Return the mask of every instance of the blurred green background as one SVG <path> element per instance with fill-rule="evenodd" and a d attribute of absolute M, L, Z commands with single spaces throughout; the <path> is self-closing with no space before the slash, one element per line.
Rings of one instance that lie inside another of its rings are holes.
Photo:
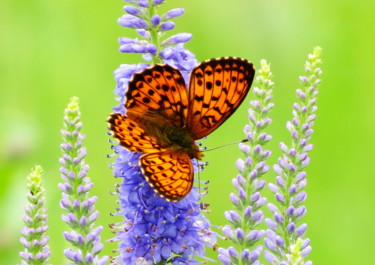
<path fill-rule="evenodd" d="M 375 1 L 323 0 L 268 0 L 236 0 L 230 1 L 204 0 L 167 1 L 162 10 L 178 7 L 184 7 L 187 14 L 175 20 L 177 24 L 175 32 L 191 32 L 194 37 L 186 46 L 201 60 L 228 55 L 249 58 L 258 68 L 260 59 L 264 58 L 271 62 L 275 80 L 273 122 L 269 130 L 274 139 L 268 146 L 274 153 L 269 163 L 274 163 L 279 154 L 278 141 L 291 141 L 284 125 L 291 116 L 291 106 L 295 99 L 295 90 L 298 86 L 298 75 L 303 74 L 305 58 L 317 44 L 323 47 L 324 73 L 318 100 L 319 109 L 312 141 L 315 146 L 311 153 L 311 163 L 308 169 L 307 203 L 308 213 L 304 219 L 308 224 L 308 233 L 313 250 L 309 257 L 316 264 L 375 264 L 373 252 L 375 233 L 375 176 L 374 171 L 375 91 L 374 87 L 375 53 Z M 96 206 L 101 213 L 98 223 L 104 226 L 103 241 L 114 237 L 107 225 L 121 220 L 109 214 L 115 212 L 116 197 L 109 193 L 119 181 L 113 177 L 107 165 L 112 160 L 105 157 L 111 152 L 106 131 L 105 119 L 115 104 L 113 90 L 115 86 L 113 72 L 121 63 L 135 63 L 141 60 L 140 56 L 121 54 L 118 50 L 117 38 L 121 36 L 134 36 L 132 30 L 120 27 L 115 21 L 123 14 L 122 7 L 125 3 L 119 0 L 104 1 L 44 0 L 25 1 L 1 0 L 0 5 L 0 181 L 0 264 L 21 263 L 17 253 L 22 250 L 19 240 L 26 189 L 26 178 L 34 164 L 41 164 L 45 170 L 44 180 L 47 191 L 47 201 L 52 264 L 67 264 L 61 251 L 69 245 L 61 238 L 66 225 L 59 220 L 63 210 L 59 209 L 60 192 L 56 186 L 60 182 L 58 158 L 61 154 L 59 146 L 63 111 L 70 97 L 79 96 L 88 152 L 87 161 L 91 168 L 89 174 L 95 184 L 92 193 L 100 197 Z M 211 163 L 200 176 L 202 180 L 210 180 L 209 191 L 206 201 L 210 203 L 211 212 L 208 216 L 214 225 L 226 224 L 222 213 L 231 206 L 227 195 L 232 191 L 231 180 L 236 174 L 235 162 L 241 154 L 236 145 L 206 153 L 206 159 Z M 249 97 L 231 119 L 204 142 L 211 148 L 243 138 L 242 129 L 247 119 Z M 103 253 L 109 255 L 117 243 L 107 243 Z M 275 174 L 271 171 L 264 179 L 274 182 Z M 215 258 L 217 254 L 210 252 L 210 257 Z M 263 211 L 269 216 L 267 208 Z"/>

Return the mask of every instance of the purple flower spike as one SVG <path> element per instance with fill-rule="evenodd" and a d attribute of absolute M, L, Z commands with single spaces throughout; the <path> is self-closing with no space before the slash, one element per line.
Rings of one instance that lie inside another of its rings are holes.
<path fill-rule="evenodd" d="M 42 185 L 42 177 L 43 171 L 41 166 L 35 166 L 31 173 L 27 178 L 29 192 L 27 196 L 28 203 L 25 207 L 25 212 L 26 214 L 23 219 L 25 226 L 21 231 L 21 235 L 20 241 L 24 247 L 23 251 L 19 253 L 23 265 L 30 264 L 38 264 L 43 265 L 47 264 L 50 254 L 48 243 L 49 239 L 45 234 L 48 228 L 47 224 L 47 218 L 46 209 L 44 208 L 45 198 L 45 191 Z"/>
<path fill-rule="evenodd" d="M 184 9 L 180 8 L 169 10 L 165 15 L 157 14 L 158 8 L 156 7 L 166 1 L 162 0 L 153 0 L 151 6 L 149 0 L 129 0 L 125 2 L 132 4 L 124 7 L 124 11 L 127 13 L 119 18 L 118 22 L 121 26 L 135 29 L 139 35 L 144 39 L 140 40 L 135 40 L 127 42 L 122 41 L 121 43 L 120 51 L 126 53 L 138 53 L 143 54 L 144 60 L 148 61 L 152 60 L 154 64 L 158 63 L 162 63 L 162 59 L 170 59 L 174 56 L 172 65 L 181 64 L 181 69 L 187 71 L 192 69 L 197 64 L 195 63 L 186 67 L 181 62 L 182 60 L 188 61 L 189 58 L 183 57 L 181 61 L 179 53 L 181 49 L 175 51 L 169 50 L 168 58 L 166 58 L 167 53 L 166 49 L 170 48 L 188 41 L 193 37 L 190 33 L 178 33 L 166 39 L 165 38 L 163 32 L 171 30 L 175 28 L 175 23 L 171 20 L 180 16 L 184 13 Z M 164 50 L 163 56 L 160 49 L 162 46 Z M 184 50 L 185 54 L 190 51 Z M 169 60 L 168 62 L 163 62 L 170 64 Z"/>
<path fill-rule="evenodd" d="M 145 179 L 139 167 L 139 153 L 130 152 L 121 146 L 112 142 L 112 149 L 117 157 L 111 165 L 114 175 L 123 181 L 118 188 L 120 206 L 116 215 L 122 216 L 123 220 L 119 223 L 112 226 L 116 235 L 113 240 L 118 242 L 117 257 L 113 257 L 113 262 L 119 264 L 138 264 L 142 265 L 161 264 L 198 264 L 194 256 L 204 257 L 204 250 L 206 246 L 213 247 L 216 241 L 216 234 L 210 230 L 210 224 L 201 212 L 200 198 L 202 194 L 199 189 L 194 187 L 187 197 L 178 202 L 169 202 L 157 195 Z M 152 60 L 152 63 L 165 63 L 178 68 L 187 81 L 192 69 L 198 64 L 194 54 L 183 48 L 183 43 L 192 37 L 189 33 L 176 34 L 165 41 L 164 31 L 171 30 L 175 27 L 175 23 L 169 20 L 182 15 L 183 9 L 171 10 L 165 16 L 157 13 L 158 9 L 157 5 L 162 4 L 164 0 L 129 0 L 139 13 L 132 9 L 125 9 L 130 15 L 121 16 L 119 21 L 121 25 L 136 29 L 140 39 L 120 38 L 120 51 L 131 53 L 142 53 L 145 60 Z M 146 68 L 149 64 L 140 64 L 136 65 L 121 65 L 115 72 L 116 85 L 115 93 L 118 97 L 119 104 L 112 109 L 117 112 L 125 114 L 126 110 L 124 104 L 126 91 L 133 74 Z M 233 230 L 222 229 L 228 237 L 233 235 Z M 193 160 L 193 165 L 196 171 L 200 170 L 200 165 Z M 228 256 L 223 255 L 223 260 Z M 234 219 L 238 218 L 233 215 Z"/>
<path fill-rule="evenodd" d="M 306 213 L 306 207 L 302 205 L 305 201 L 307 196 L 306 192 L 302 190 L 306 184 L 306 174 L 304 170 L 310 161 L 308 153 L 314 146 L 309 141 L 313 132 L 313 122 L 316 117 L 316 101 L 317 87 L 320 82 L 319 77 L 321 73 L 319 66 L 321 62 L 320 56 L 321 48 L 315 47 L 313 54 L 309 55 L 306 64 L 307 76 L 301 76 L 300 79 L 303 88 L 296 91 L 298 102 L 294 103 L 292 112 L 293 116 L 292 120 L 287 122 L 287 128 L 291 134 L 291 144 L 280 143 L 280 148 L 284 155 L 278 159 L 278 165 L 274 165 L 274 170 L 277 175 L 276 180 L 277 185 L 269 184 L 270 189 L 275 195 L 279 206 L 272 205 L 270 209 L 274 214 L 274 221 L 266 220 L 266 224 L 269 226 L 271 233 L 267 233 L 267 240 L 277 244 L 276 238 L 285 242 L 285 247 L 275 249 L 272 244 L 265 244 L 272 253 L 268 252 L 265 256 L 267 260 L 270 264 L 308 264 L 312 262 L 304 260 L 310 251 L 309 240 L 303 238 L 306 232 L 307 224 L 301 224 L 301 220 Z M 302 241 L 304 244 L 302 248 Z"/>
<path fill-rule="evenodd" d="M 215 242 L 215 234 L 211 232 L 209 222 L 200 214 L 199 197 L 198 189 L 194 188 L 185 199 L 175 203 L 168 202 L 155 194 L 151 187 L 146 183 L 138 166 L 139 154 L 131 153 L 120 146 L 113 147 L 119 155 L 113 165 L 113 169 L 115 176 L 123 178 L 123 182 L 119 189 L 120 201 L 121 208 L 118 214 L 124 216 L 124 221 L 113 227 L 117 230 L 117 236 L 113 239 L 119 241 L 119 247 L 118 251 L 119 255 L 115 260 L 121 264 L 135 264 L 139 258 L 144 259 L 145 264 L 151 264 L 155 261 L 165 264 L 170 259 L 181 262 L 186 263 L 193 259 L 195 255 L 204 256 L 204 246 L 212 246 Z"/>
<path fill-rule="evenodd" d="M 264 145 L 272 138 L 263 131 L 271 122 L 266 115 L 271 111 L 273 104 L 270 104 L 272 99 L 272 86 L 266 86 L 263 84 L 270 84 L 271 73 L 269 67 L 266 61 L 261 61 L 262 68 L 258 71 L 256 82 L 259 86 L 252 89 L 257 100 L 250 101 L 249 118 L 249 124 L 245 125 L 244 132 L 249 141 L 245 143 L 240 143 L 239 148 L 246 158 L 239 158 L 236 163 L 239 173 L 232 181 L 237 191 L 237 195 L 231 194 L 230 198 L 237 211 L 226 211 L 224 215 L 231 224 L 231 231 L 235 231 L 232 237 L 228 238 L 236 245 L 230 248 L 235 248 L 238 253 L 242 253 L 234 260 L 230 258 L 231 264 L 259 264 L 261 263 L 257 260 L 263 247 L 256 247 L 255 244 L 264 236 L 265 232 L 256 228 L 263 220 L 264 216 L 261 208 L 266 202 L 266 198 L 261 196 L 261 191 L 265 185 L 265 181 L 260 179 L 265 173 L 269 171 L 269 167 L 266 163 L 266 159 L 270 156 L 270 151 L 264 149 Z M 219 258 L 225 265 L 226 260 Z"/>
<path fill-rule="evenodd" d="M 73 97 L 70 101 L 65 111 L 64 124 L 64 128 L 62 134 L 65 145 L 69 144 L 73 147 L 69 149 L 62 148 L 63 156 L 60 160 L 63 167 L 60 171 L 62 174 L 62 179 L 66 183 L 61 183 L 57 186 L 62 190 L 62 198 L 60 205 L 67 213 L 62 215 L 62 220 L 69 225 L 72 230 L 71 232 L 64 232 L 64 238 L 79 250 L 68 249 L 64 252 L 66 257 L 71 261 L 78 264 L 82 263 L 84 259 L 91 260 L 97 264 L 105 264 L 110 259 L 106 256 L 100 258 L 98 255 L 102 247 L 100 240 L 100 233 L 103 227 L 93 227 L 99 212 L 95 211 L 94 204 L 97 199 L 95 196 L 90 198 L 89 193 L 93 185 L 89 177 L 86 176 L 88 167 L 85 163 L 84 159 L 86 151 L 82 144 L 82 140 L 84 136 L 80 131 L 82 127 L 78 102 L 78 98 Z M 91 233 L 95 233 L 95 237 L 91 237 Z M 87 253 L 84 258 L 81 253 Z"/>

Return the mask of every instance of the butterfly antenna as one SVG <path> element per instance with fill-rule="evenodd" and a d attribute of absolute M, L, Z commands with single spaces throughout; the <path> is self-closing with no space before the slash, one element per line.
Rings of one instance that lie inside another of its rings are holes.
<path fill-rule="evenodd" d="M 229 143 L 219 146 L 209 149 L 202 148 L 204 149 L 201 151 L 205 152 L 214 150 L 224 147 L 231 145 L 236 144 L 247 142 L 250 140 L 248 139 L 243 139 L 243 140 L 236 142 Z"/>

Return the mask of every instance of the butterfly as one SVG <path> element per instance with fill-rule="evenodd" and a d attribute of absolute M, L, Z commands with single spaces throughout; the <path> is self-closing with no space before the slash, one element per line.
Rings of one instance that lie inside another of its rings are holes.
<path fill-rule="evenodd" d="M 165 64 L 153 65 L 133 75 L 129 82 L 125 97 L 126 114 L 114 113 L 107 118 L 108 126 L 114 137 L 118 139 L 120 145 L 133 152 L 141 152 L 139 164 L 145 178 L 155 192 L 168 201 L 176 202 L 184 198 L 192 189 L 194 177 L 193 165 L 191 159 L 201 159 L 203 155 L 195 141 L 208 135 L 216 129 L 235 112 L 248 93 L 254 77 L 255 71 L 251 62 L 241 58 L 229 57 L 206 60 L 192 69 L 188 90 L 180 70 Z"/>

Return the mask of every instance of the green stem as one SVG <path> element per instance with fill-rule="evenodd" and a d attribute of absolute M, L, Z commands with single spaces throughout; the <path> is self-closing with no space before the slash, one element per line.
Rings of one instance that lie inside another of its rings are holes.
<path fill-rule="evenodd" d="M 156 53 L 152 55 L 152 59 L 154 64 L 157 64 L 162 62 L 162 61 L 159 55 L 160 49 L 160 35 L 158 29 L 158 27 L 154 27 L 150 22 L 149 25 L 151 38 L 150 42 L 155 45 L 157 49 Z M 148 14 L 149 15 L 148 20 L 149 21 L 151 21 L 151 19 L 157 12 L 157 6 L 153 6 L 152 1 L 153 0 L 149 0 L 149 6 L 150 6 Z"/>

